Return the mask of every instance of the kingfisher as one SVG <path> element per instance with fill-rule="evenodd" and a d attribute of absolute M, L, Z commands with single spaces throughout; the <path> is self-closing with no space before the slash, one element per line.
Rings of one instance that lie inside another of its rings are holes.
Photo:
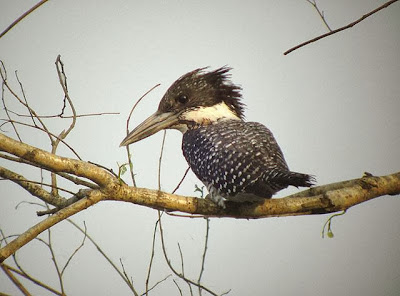
<path fill-rule="evenodd" d="M 241 87 L 231 82 L 230 67 L 225 66 L 212 71 L 207 71 L 207 67 L 194 70 L 182 76 L 172 84 L 161 99 L 157 111 L 132 130 L 119 146 L 124 146 L 134 143 L 165 129 L 176 129 L 183 133 L 182 146 L 183 155 L 194 173 L 204 184 L 208 190 L 207 197 L 221 207 L 225 208 L 225 201 L 244 202 L 253 202 L 271 198 L 273 194 L 291 185 L 298 187 L 311 187 L 315 181 L 314 176 L 290 171 L 279 146 L 270 130 L 262 124 L 257 122 L 248 122 L 244 120 L 244 103 L 242 102 Z"/>

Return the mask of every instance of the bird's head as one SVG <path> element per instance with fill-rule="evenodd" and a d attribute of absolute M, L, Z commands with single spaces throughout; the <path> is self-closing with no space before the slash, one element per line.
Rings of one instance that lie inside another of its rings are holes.
<path fill-rule="evenodd" d="M 241 88 L 231 83 L 229 71 L 232 69 L 228 67 L 222 67 L 216 70 L 208 72 L 203 68 L 199 68 L 184 75 L 172 84 L 161 100 L 157 111 L 130 132 L 120 145 L 125 146 L 145 138 L 163 129 L 177 129 L 184 133 L 190 128 L 195 128 L 203 125 L 212 124 L 220 120 L 243 120 L 244 116 L 243 111 L 244 105 L 241 101 Z"/>

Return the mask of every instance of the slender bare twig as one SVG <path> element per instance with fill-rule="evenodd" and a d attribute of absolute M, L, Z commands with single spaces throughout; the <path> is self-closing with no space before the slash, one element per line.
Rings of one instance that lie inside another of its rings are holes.
<path fill-rule="evenodd" d="M 89 117 L 107 115 L 118 115 L 121 113 L 117 112 L 101 112 L 97 113 L 79 114 L 78 113 L 75 117 L 77 118 L 84 117 Z M 70 119 L 74 117 L 73 115 L 69 116 L 70 115 L 63 115 L 61 112 L 60 114 L 52 115 L 38 115 L 37 117 L 44 119 L 58 118 L 65 119 Z M 31 117 L 31 115 L 22 114 L 11 110 L 9 110 L 9 112 L 19 117 Z"/>
<path fill-rule="evenodd" d="M 173 281 L 179 292 L 181 296 L 183 296 L 183 295 L 182 291 L 177 282 L 174 278 Z"/>
<path fill-rule="evenodd" d="M 204 270 L 205 264 L 205 260 L 208 247 L 209 231 L 209 223 L 210 221 L 208 217 L 204 219 L 206 219 L 206 228 L 205 241 L 204 248 L 201 265 L 201 268 L 197 282 L 200 286 L 202 277 Z M 200 287 L 199 288 L 199 294 L 200 296 L 202 295 L 202 291 Z"/>
<path fill-rule="evenodd" d="M 126 280 L 130 283 L 128 284 L 133 287 L 133 281 L 132 276 L 130 279 L 125 269 L 122 258 L 118 259 L 120 260 L 121 268 L 122 266 L 122 271 Z"/>
<path fill-rule="evenodd" d="M 319 15 L 324 24 L 327 28 L 329 31 L 333 31 L 332 30 L 326 20 L 324 15 L 324 11 L 320 10 L 318 6 L 317 5 L 316 0 L 305 0 L 313 6 Z"/>
<path fill-rule="evenodd" d="M 175 188 L 172 192 L 173 195 L 179 188 L 183 182 L 187 175 L 190 169 L 190 167 L 188 167 L 185 171 L 185 172 L 182 177 L 181 179 Z"/>
<path fill-rule="evenodd" d="M 55 154 L 61 139 L 65 139 L 70 132 L 74 129 L 76 122 L 77 118 L 76 117 L 76 112 L 72 101 L 69 95 L 67 83 L 67 77 L 65 71 L 63 62 L 61 61 L 61 57 L 62 56 L 58 55 L 55 62 L 57 73 L 59 78 L 59 82 L 63 90 L 64 94 L 64 107 L 61 113 L 63 114 L 66 105 L 65 100 L 67 101 L 73 114 L 71 123 L 67 129 L 62 131 L 55 140 L 51 139 L 52 153 Z M 53 172 L 51 172 L 51 176 L 52 184 L 56 187 L 52 188 L 52 195 L 58 195 L 57 187 L 57 175 Z"/>
<path fill-rule="evenodd" d="M 161 84 L 157 84 L 154 86 L 142 95 L 136 102 L 132 108 L 129 114 L 126 124 L 126 133 L 128 136 L 129 132 L 129 125 L 131 117 L 133 113 L 133 112 L 142 99 L 153 90 Z M 128 158 L 129 165 L 130 169 L 131 178 L 133 183 L 133 186 L 136 187 L 136 183 L 133 168 L 133 164 L 131 160 L 131 155 L 129 145 L 126 146 L 126 147 Z"/>
<path fill-rule="evenodd" d="M 7 269 L 32 282 L 38 286 L 39 286 L 51 292 L 56 295 L 62 295 L 62 293 L 45 284 L 40 281 L 21 271 L 11 266 L 4 263 L 0 263 L 3 265 L 7 267 Z"/>
<path fill-rule="evenodd" d="M 180 256 L 181 262 L 181 273 L 184 278 L 186 278 L 184 268 L 184 260 L 183 255 L 179 242 L 178 243 L 178 248 Z M 189 288 L 190 294 L 192 296 L 193 296 L 193 291 L 190 283 L 186 281 L 185 281 Z"/>
<path fill-rule="evenodd" d="M 163 154 L 165 141 L 166 135 L 166 130 L 164 130 L 160 153 L 158 167 L 158 190 L 161 190 L 161 167 Z"/>
<path fill-rule="evenodd" d="M 31 295 L 29 292 L 23 285 L 11 272 L 8 268 L 8 266 L 3 264 L 4 263 L 0 263 L 0 267 L 14 284 L 21 292 L 22 293 L 26 296 L 30 296 Z"/>
<path fill-rule="evenodd" d="M 33 125 L 17 121 L 13 120 L 10 120 L 0 119 L 1 120 L 5 121 L 1 126 L 8 123 L 21 125 L 24 126 L 32 128 L 37 129 L 44 132 L 48 135 L 52 137 L 53 137 L 61 142 L 80 160 L 82 160 L 78 153 L 66 142 L 63 139 L 56 135 L 51 132 L 45 128 L 35 125 Z"/>
<path fill-rule="evenodd" d="M 204 286 L 193 281 L 187 278 L 182 274 L 176 271 L 174 267 L 172 265 L 170 259 L 169 259 L 167 254 L 165 245 L 164 236 L 161 219 L 161 213 L 162 212 L 158 211 L 159 215 L 159 226 L 161 241 L 162 248 L 165 260 L 168 266 L 173 273 L 180 278 L 186 282 L 198 287 L 206 291 L 212 295 L 217 296 L 217 294 Z"/>
<path fill-rule="evenodd" d="M 354 26 L 367 18 L 381 10 L 398 1 L 399 0 L 392 0 L 385 3 L 379 7 L 368 13 L 364 15 L 360 18 L 353 22 L 347 25 L 331 31 L 309 40 L 298 45 L 284 52 L 284 56 L 304 46 L 317 41 L 321 39 L 337 33 L 344 30 L 348 29 Z"/>
<path fill-rule="evenodd" d="M 25 103 L 25 101 L 21 99 L 8 83 L 7 78 L 7 72 L 3 62 L 1 60 L 2 69 L 5 71 L 0 71 L 0 75 L 2 79 L 3 83 L 12 96 L 22 105 L 36 118 L 37 118 L 43 129 L 50 139 L 51 142 L 52 140 L 51 134 L 49 131 L 47 127 L 42 120 L 38 117 L 36 113 L 29 105 Z"/>
<path fill-rule="evenodd" d="M 152 244 L 150 260 L 147 275 L 145 285 L 145 292 L 146 296 L 148 295 L 149 288 L 149 284 L 152 267 L 155 254 L 155 246 L 156 236 L 159 220 L 158 218 L 155 224 L 153 232 Z"/>
<path fill-rule="evenodd" d="M 29 106 L 23 85 L 19 78 L 17 70 L 15 70 L 15 76 L 19 84 L 23 99 L 24 99 L 26 105 Z M 31 108 L 28 108 L 28 112 L 30 113 L 29 117 L 30 117 L 34 125 L 36 125 L 36 123 L 34 119 L 34 116 L 30 109 Z"/>
<path fill-rule="evenodd" d="M 114 269 L 124 281 L 130 289 L 134 294 L 135 296 L 139 295 L 132 284 L 129 279 L 124 276 L 123 272 L 121 272 L 117 266 L 111 259 L 102 249 L 98 243 L 88 234 L 86 232 L 86 238 L 95 246 L 97 250 L 108 262 Z M 67 219 L 67 221 L 80 231 L 85 234 L 85 230 L 83 229 L 71 219 Z"/>
<path fill-rule="evenodd" d="M 87 237 L 87 229 L 85 221 L 84 222 L 84 235 L 81 243 L 73 252 L 69 257 L 67 261 L 61 271 L 61 275 L 63 275 L 66 269 L 73 258 L 84 245 Z"/>
<path fill-rule="evenodd" d="M 49 0 L 42 0 L 27 11 L 19 17 L 11 24 L 2 32 L 0 34 L 0 38 L 1 38 L 23 19 L 31 13 L 38 8 L 43 4 L 47 2 Z"/>
<path fill-rule="evenodd" d="M 147 287 L 145 292 L 141 294 L 141 296 L 148 295 L 148 291 L 149 292 L 155 288 L 160 284 L 166 280 L 173 275 L 171 274 L 168 275 L 154 284 L 153 286 L 147 289 Z"/>
<path fill-rule="evenodd" d="M 52 241 L 51 228 L 49 228 L 48 230 L 47 228 L 48 238 L 48 246 L 52 259 L 59 281 L 60 287 L 62 294 L 65 294 L 63 278 L 62 279 L 62 274 L 61 270 L 57 261 L 57 257 L 56 256 L 53 248 Z"/>

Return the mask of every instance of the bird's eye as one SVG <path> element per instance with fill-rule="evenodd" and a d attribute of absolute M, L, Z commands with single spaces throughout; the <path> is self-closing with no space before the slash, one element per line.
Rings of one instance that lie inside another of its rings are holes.
<path fill-rule="evenodd" d="M 186 104 L 188 100 L 188 97 L 185 95 L 181 95 L 177 97 L 176 100 L 178 102 L 182 104 Z"/>

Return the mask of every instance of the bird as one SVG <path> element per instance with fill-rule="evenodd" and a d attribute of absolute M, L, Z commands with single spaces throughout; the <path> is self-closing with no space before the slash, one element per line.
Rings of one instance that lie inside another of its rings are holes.
<path fill-rule="evenodd" d="M 170 86 L 160 101 L 157 111 L 132 130 L 121 143 L 120 146 L 126 146 L 146 138 L 161 130 L 170 129 L 179 130 L 183 134 L 181 147 L 184 156 L 191 169 L 208 190 L 207 198 L 216 203 L 219 207 L 226 208 L 226 202 L 256 202 L 271 198 L 277 192 L 291 185 L 298 187 L 311 187 L 315 182 L 315 176 L 290 171 L 280 148 L 271 131 L 261 123 L 245 121 L 244 112 L 245 105 L 242 100 L 242 88 L 231 81 L 231 67 L 224 66 L 210 72 L 207 67 L 196 69 L 183 75 Z"/>

